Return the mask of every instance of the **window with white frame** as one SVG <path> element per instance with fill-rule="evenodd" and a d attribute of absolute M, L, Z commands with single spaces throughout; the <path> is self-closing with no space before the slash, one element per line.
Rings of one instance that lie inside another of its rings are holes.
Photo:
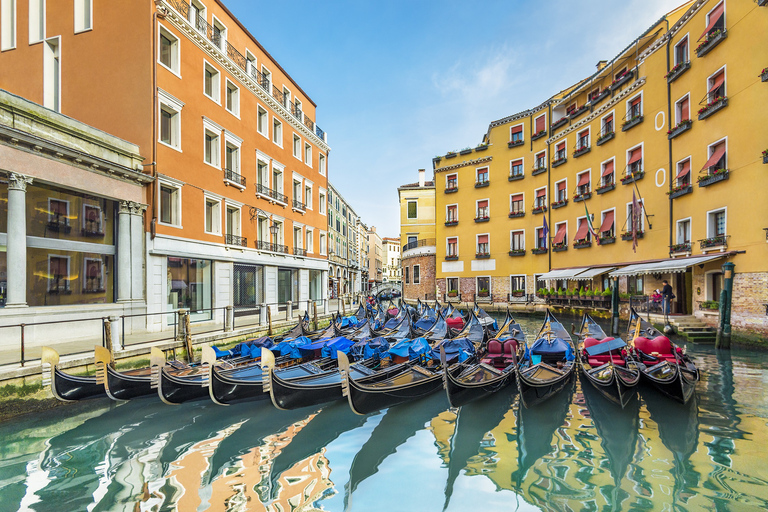
<path fill-rule="evenodd" d="M 601 163 L 601 172 L 600 187 L 603 188 L 608 187 L 615 184 L 615 173 L 614 175 L 615 159 L 613 158 Z"/>
<path fill-rule="evenodd" d="M 45 38 L 46 6 L 46 0 L 29 0 L 29 44 L 41 43 Z"/>
<path fill-rule="evenodd" d="M 293 134 L 293 142 L 292 146 L 293 156 L 299 159 L 301 159 L 301 139 L 297 134 Z"/>
<path fill-rule="evenodd" d="M 690 113 L 690 95 L 686 94 L 685 96 L 678 100 L 675 104 L 675 108 L 676 126 L 683 122 L 691 120 Z"/>
<path fill-rule="evenodd" d="M 188 21 L 200 32 L 205 34 L 207 29 L 206 14 L 206 9 L 204 4 L 198 0 L 190 0 L 189 16 Z"/>
<path fill-rule="evenodd" d="M 263 64 L 261 68 L 261 72 L 264 82 L 266 83 L 267 87 L 266 86 L 267 91 L 271 91 L 272 89 L 272 76 L 270 71 L 269 71 Z"/>
<path fill-rule="evenodd" d="M 238 117 L 239 117 L 240 105 L 240 101 L 239 88 L 227 78 L 226 83 L 226 103 L 225 107 L 227 111 Z"/>
<path fill-rule="evenodd" d="M 708 159 L 701 171 L 706 173 L 711 176 L 720 172 L 727 171 L 727 150 L 726 141 L 725 139 L 709 145 L 707 151 Z"/>
<path fill-rule="evenodd" d="M 60 43 L 60 37 L 55 37 L 47 40 L 43 46 L 43 94 L 43 106 L 57 112 L 61 112 L 61 66 Z"/>
<path fill-rule="evenodd" d="M 525 230 L 514 230 L 510 232 L 510 251 L 514 252 L 525 251 Z"/>
<path fill-rule="evenodd" d="M 70 285 L 70 259 L 68 256 L 48 255 L 48 276 L 47 289 L 48 293 L 64 293 L 71 292 Z"/>
<path fill-rule="evenodd" d="M 689 42 L 688 35 L 686 35 L 675 45 L 674 50 L 674 62 L 675 66 L 687 63 L 689 60 Z"/>
<path fill-rule="evenodd" d="M 319 238 L 320 250 L 320 254 L 322 255 L 326 255 L 327 250 L 326 245 L 326 234 L 321 232 Z"/>
<path fill-rule="evenodd" d="M 272 139 L 273 143 L 281 147 L 283 146 L 283 141 L 282 122 L 276 118 L 273 118 L 273 128 Z"/>
<path fill-rule="evenodd" d="M 725 241 L 725 237 L 727 233 L 726 228 L 726 223 L 727 219 L 726 212 L 726 208 L 723 208 L 707 212 L 707 235 L 710 239 L 715 238 L 720 243 L 717 245 L 723 245 Z"/>
<path fill-rule="evenodd" d="M 707 13 L 706 20 L 707 25 L 705 30 L 700 39 L 711 36 L 716 32 L 725 30 L 725 13 L 724 11 L 725 3 L 720 1 L 712 10 Z"/>
<path fill-rule="evenodd" d="M 236 206 L 227 205 L 226 210 L 226 235 L 233 237 L 240 237 L 241 232 L 240 229 L 240 221 L 241 209 Z M 228 240 L 227 243 L 236 243 L 237 241 Z"/>
<path fill-rule="evenodd" d="M 722 68 L 707 78 L 707 85 L 708 93 L 706 99 L 707 103 L 712 103 L 726 97 L 726 81 L 725 68 Z"/>
<path fill-rule="evenodd" d="M 92 0 L 74 0 L 74 22 L 75 33 L 91 30 L 93 26 L 93 9 Z"/>
<path fill-rule="evenodd" d="M 476 235 L 476 239 L 477 251 L 476 249 L 477 256 L 490 256 L 489 234 L 489 233 Z"/>
<path fill-rule="evenodd" d="M 626 176 L 630 176 L 639 174 L 643 172 L 643 150 L 642 145 L 631 149 L 627 151 L 627 167 Z"/>
<path fill-rule="evenodd" d="M 567 221 L 563 221 L 565 222 L 555 223 L 554 227 L 553 248 L 567 246 Z"/>
<path fill-rule="evenodd" d="M 588 127 L 587 129 L 583 130 L 577 134 L 577 140 L 576 151 L 582 151 L 588 149 L 590 146 L 590 131 Z"/>
<path fill-rule="evenodd" d="M 263 107 L 259 106 L 257 108 L 257 131 L 262 135 L 268 138 L 269 134 L 268 119 L 268 113 Z"/>
<path fill-rule="evenodd" d="M 313 204 L 312 186 L 307 184 L 305 184 L 305 195 L 304 200 L 305 198 L 306 207 L 309 211 L 313 209 L 312 203 Z"/>
<path fill-rule="evenodd" d="M 524 177 L 524 159 L 518 159 L 516 160 L 510 160 L 510 177 L 515 178 Z"/>
<path fill-rule="evenodd" d="M 510 143 L 519 143 L 523 142 L 523 125 L 522 124 L 510 127 Z"/>
<path fill-rule="evenodd" d="M 458 179 L 457 174 L 448 174 L 450 175 L 446 175 L 446 190 L 454 190 L 458 189 Z"/>
<path fill-rule="evenodd" d="M 534 170 L 539 170 L 546 169 L 546 151 L 541 151 L 535 155 Z"/>
<path fill-rule="evenodd" d="M 480 276 L 476 278 L 476 284 L 478 296 L 483 297 L 488 297 L 490 294 L 490 276 Z"/>
<path fill-rule="evenodd" d="M 318 205 L 319 213 L 322 215 L 327 215 L 326 208 L 326 195 L 324 191 L 320 190 L 318 196 Z"/>
<path fill-rule="evenodd" d="M 451 205 L 446 205 L 446 223 L 458 223 L 458 204 L 453 204 Z"/>
<path fill-rule="evenodd" d="M 308 253 L 313 253 L 314 251 L 313 238 L 313 231 L 312 229 L 308 227 L 305 234 L 305 247 Z"/>
<path fill-rule="evenodd" d="M 225 146 L 225 169 L 233 173 L 240 174 L 240 146 L 237 141 L 227 140 Z M 240 178 L 227 176 L 228 179 L 233 179 L 236 181 Z"/>
<path fill-rule="evenodd" d="M 220 75 L 219 71 L 206 61 L 204 64 L 204 95 L 217 103 L 220 101 Z"/>
<path fill-rule="evenodd" d="M 450 258 L 454 258 L 458 257 L 458 237 L 450 237 L 446 239 L 446 256 Z"/>
<path fill-rule="evenodd" d="M 634 120 L 642 116 L 642 92 L 636 96 L 630 99 L 626 102 L 627 113 L 625 118 L 627 122 Z"/>
<path fill-rule="evenodd" d="M 691 241 L 691 218 L 676 221 L 676 242 L 679 246 L 686 245 L 690 246 Z M 690 251 L 690 247 L 686 248 Z"/>
<path fill-rule="evenodd" d="M 560 203 L 567 201 L 567 179 L 563 179 L 555 183 L 555 195 L 553 203 L 555 204 Z"/>
<path fill-rule="evenodd" d="M 420 265 L 413 265 L 413 284 L 420 284 Z"/>
<path fill-rule="evenodd" d="M 510 214 L 514 215 L 518 215 L 524 213 L 524 193 L 519 193 L 517 194 L 510 194 Z"/>
<path fill-rule="evenodd" d="M 414 200 L 408 200 L 407 203 L 407 219 L 418 219 L 418 201 Z"/>
<path fill-rule="evenodd" d="M 626 204 L 626 227 L 627 225 L 626 232 L 632 232 L 636 224 L 638 232 L 644 232 L 644 208 L 643 201 L 638 199 L 637 201 L 638 207 L 635 209 L 632 202 Z"/>
<path fill-rule="evenodd" d="M 312 165 L 312 148 L 310 144 L 305 142 L 304 147 L 304 163 L 309 166 L 311 167 Z"/>
<path fill-rule="evenodd" d="M 555 152 L 554 161 L 556 162 L 567 159 L 567 140 L 562 140 L 564 141 L 558 142 L 555 146 Z"/>
<path fill-rule="evenodd" d="M 282 194 L 284 189 L 283 180 L 283 168 L 277 166 L 273 161 L 272 182 L 272 189 L 278 193 Z"/>
<path fill-rule="evenodd" d="M 590 171 L 588 170 L 577 175 L 577 182 L 576 197 L 580 197 L 591 192 L 590 175 Z"/>
<path fill-rule="evenodd" d="M 613 134 L 615 129 L 614 126 L 614 113 L 612 112 L 601 118 L 601 127 L 600 138 L 604 138 Z"/>
<path fill-rule="evenodd" d="M 216 198 L 205 196 L 205 232 L 208 234 L 221 235 L 221 200 Z"/>
<path fill-rule="evenodd" d="M 5 51 L 16 47 L 16 35 L 17 29 L 16 25 L 17 21 L 16 12 L 16 0 L 0 0 L 0 50 Z"/>
<path fill-rule="evenodd" d="M 580 242 L 591 241 L 591 233 L 589 227 L 589 220 L 585 217 L 578 217 L 577 220 L 577 231 L 574 240 L 576 242 Z"/>
<path fill-rule="evenodd" d="M 547 200 L 547 187 L 543 187 L 535 190 L 535 195 L 534 204 L 534 208 L 545 208 Z"/>
<path fill-rule="evenodd" d="M 446 288 L 449 294 L 454 294 L 454 295 L 458 294 L 459 286 L 459 277 L 447 277 L 446 280 Z"/>
<path fill-rule="evenodd" d="M 219 133 L 206 126 L 204 130 L 204 162 L 217 168 L 220 168 L 220 158 L 219 154 L 220 150 L 220 138 Z"/>
<path fill-rule="evenodd" d="M 158 60 L 160 64 L 168 69 L 176 75 L 180 74 L 180 43 L 178 38 L 162 25 L 160 25 L 159 36 Z"/>
<path fill-rule="evenodd" d="M 546 133 L 546 114 L 543 114 L 535 118 L 534 123 L 533 135 L 541 135 Z"/>
<path fill-rule="evenodd" d="M 158 206 L 159 212 L 159 220 L 161 224 L 178 227 L 181 227 L 181 186 L 175 183 L 162 181 L 158 180 L 159 194 L 159 202 Z"/>
<path fill-rule="evenodd" d="M 104 284 L 104 261 L 100 258 L 91 258 L 85 257 L 83 263 L 83 293 L 96 293 L 105 291 Z"/>
<path fill-rule="evenodd" d="M 223 23 L 214 16 L 212 16 L 212 25 L 213 35 L 212 42 L 221 50 L 226 50 L 227 29 Z"/>
<path fill-rule="evenodd" d="M 170 95 L 161 90 L 158 91 L 159 97 L 159 142 L 175 149 L 181 151 L 181 111 L 183 107 L 183 103 L 174 98 Z"/>
<path fill-rule="evenodd" d="M 600 238 L 603 239 L 615 238 L 615 209 L 609 209 L 601 212 L 601 221 L 599 235 Z"/>
<path fill-rule="evenodd" d="M 490 217 L 489 212 L 489 199 L 484 199 L 476 201 L 476 219 L 487 219 Z"/>
<path fill-rule="evenodd" d="M 510 289 L 512 293 L 521 293 L 519 292 L 525 293 L 526 289 L 526 275 L 511 275 L 510 278 Z"/>
<path fill-rule="evenodd" d="M 476 184 L 484 184 L 489 182 L 489 167 L 484 167 L 476 170 Z"/>
<path fill-rule="evenodd" d="M 690 157 L 677 163 L 677 173 L 675 179 L 675 187 L 685 187 L 691 184 L 691 161 Z"/>
<path fill-rule="evenodd" d="M 543 227 L 535 228 L 535 239 L 536 249 L 547 249 L 547 236 Z"/>
<path fill-rule="evenodd" d="M 321 154 L 319 156 L 319 172 L 322 176 L 326 174 L 326 159 L 325 155 Z"/>

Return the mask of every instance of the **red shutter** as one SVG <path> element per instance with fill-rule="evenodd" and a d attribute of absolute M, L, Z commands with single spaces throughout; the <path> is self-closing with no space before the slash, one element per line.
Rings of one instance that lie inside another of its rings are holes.
<path fill-rule="evenodd" d="M 489 237 L 488 235 L 479 235 L 478 238 L 478 244 L 484 244 L 488 243 Z"/>
<path fill-rule="evenodd" d="M 579 178 L 577 186 L 581 186 L 588 185 L 590 180 L 589 179 L 589 173 L 583 173 L 583 174 L 579 176 Z"/>
<path fill-rule="evenodd" d="M 562 142 L 557 144 L 556 147 L 556 151 L 560 151 L 565 149 L 565 141 Z"/>
<path fill-rule="evenodd" d="M 604 177 L 613 173 L 614 167 L 614 160 L 610 160 L 612 161 L 607 162 L 603 171 L 602 176 Z"/>
<path fill-rule="evenodd" d="M 614 221 L 614 211 L 612 210 L 606 214 L 604 218 L 600 228 L 600 232 L 602 233 L 610 231 L 613 227 Z"/>
<path fill-rule="evenodd" d="M 604 124 L 607 124 L 612 122 L 613 120 L 613 114 L 607 115 L 604 121 Z"/>
<path fill-rule="evenodd" d="M 564 182 L 560 182 L 556 184 L 557 190 L 558 192 L 566 190 L 565 189 L 566 183 Z"/>
<path fill-rule="evenodd" d="M 681 101 L 680 107 L 681 113 L 681 121 L 684 120 L 689 120 L 690 118 L 689 105 L 689 98 L 685 98 L 685 99 Z"/>
<path fill-rule="evenodd" d="M 522 165 L 522 160 L 516 160 L 518 161 L 513 161 L 511 165 L 512 165 L 512 167 L 519 165 Z"/>
<path fill-rule="evenodd" d="M 580 223 L 576 234 L 574 240 L 577 241 L 585 239 L 587 234 L 588 226 L 586 219 L 582 219 Z"/>
<path fill-rule="evenodd" d="M 544 130 L 545 130 L 545 116 L 543 115 L 535 119 L 535 129 L 536 133 L 538 133 Z"/>
<path fill-rule="evenodd" d="M 676 177 L 677 180 L 681 179 L 687 175 L 690 171 L 690 160 L 686 160 L 683 164 L 680 171 L 679 172 Z"/>
<path fill-rule="evenodd" d="M 632 100 L 631 99 L 630 105 L 633 107 L 639 105 L 641 101 L 641 96 L 638 96 L 638 97 Z"/>
<path fill-rule="evenodd" d="M 478 202 L 478 208 L 485 208 L 488 206 L 488 202 L 487 200 L 483 200 Z"/>
<path fill-rule="evenodd" d="M 540 189 L 539 191 L 538 189 L 536 193 L 537 197 L 545 197 L 546 195 L 546 189 Z"/>
<path fill-rule="evenodd" d="M 721 86 L 724 82 L 724 72 L 720 72 L 711 80 L 713 80 L 713 84 L 711 88 L 709 89 L 709 93 L 713 92 Z"/>
<path fill-rule="evenodd" d="M 630 160 L 628 161 L 628 165 L 632 164 L 641 160 L 642 156 L 642 148 L 636 148 L 638 149 L 634 149 L 631 153 Z"/>
<path fill-rule="evenodd" d="M 706 36 L 707 34 L 722 16 L 724 11 L 724 6 L 722 2 L 710 13 L 710 20 L 708 26 L 702 34 L 699 39 L 700 40 Z"/>
<path fill-rule="evenodd" d="M 513 127 L 511 130 L 511 134 L 513 135 L 517 133 L 522 133 L 523 129 L 523 126 L 521 125 L 519 126 Z"/>
<path fill-rule="evenodd" d="M 457 238 L 449 238 L 447 242 L 448 242 L 448 245 L 455 245 L 457 242 Z"/>
<path fill-rule="evenodd" d="M 725 142 L 715 145 L 714 151 L 712 155 L 708 160 L 702 169 L 702 170 L 707 169 L 718 163 L 725 153 Z"/>
<path fill-rule="evenodd" d="M 566 224 L 562 224 L 557 227 L 557 231 L 553 241 L 554 244 L 559 244 L 563 242 L 565 238 L 566 234 Z"/>
<path fill-rule="evenodd" d="M 511 201 L 513 202 L 518 201 L 522 201 L 523 199 L 523 194 L 519 194 L 512 196 Z"/>

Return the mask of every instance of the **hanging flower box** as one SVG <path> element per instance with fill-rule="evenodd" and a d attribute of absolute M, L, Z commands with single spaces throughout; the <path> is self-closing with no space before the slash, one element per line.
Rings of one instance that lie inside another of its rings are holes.
<path fill-rule="evenodd" d="M 472 149 L 470 148 L 465 148 L 458 153 L 461 155 L 467 155 L 472 153 Z"/>
<path fill-rule="evenodd" d="M 524 144 L 524 140 L 522 139 L 518 139 L 520 140 L 510 141 L 508 143 L 508 148 L 512 148 L 516 147 L 521 146 Z"/>
<path fill-rule="evenodd" d="M 698 187 L 705 187 L 720 181 L 728 180 L 729 176 L 729 169 L 716 169 L 716 170 L 707 174 L 698 177 Z"/>
<path fill-rule="evenodd" d="M 718 235 L 720 236 L 710 237 L 705 239 L 699 240 L 700 244 L 700 249 L 723 248 L 727 248 L 727 241 L 728 235 Z"/>
<path fill-rule="evenodd" d="M 556 201 L 551 203 L 551 208 L 553 209 L 557 209 L 563 207 L 567 205 L 568 201 L 567 199 L 561 199 L 563 200 Z"/>
<path fill-rule="evenodd" d="M 591 198 L 591 190 L 590 192 L 586 192 L 581 194 L 575 194 L 573 198 L 574 202 L 580 202 L 585 200 Z"/>
<path fill-rule="evenodd" d="M 632 241 L 633 239 L 633 234 L 631 231 L 627 232 L 622 233 L 621 237 L 623 241 Z M 638 231 L 637 234 L 637 238 L 639 239 L 643 238 L 644 232 L 642 231 Z"/>
<path fill-rule="evenodd" d="M 546 254 L 548 252 L 547 248 L 533 248 L 531 252 L 536 255 Z"/>
<path fill-rule="evenodd" d="M 673 199 L 693 192 L 693 188 L 691 184 L 690 184 L 674 187 L 669 193 L 670 199 Z"/>
<path fill-rule="evenodd" d="M 547 135 L 547 130 L 545 129 L 536 133 L 531 136 L 531 140 L 534 141 L 543 137 Z"/>
<path fill-rule="evenodd" d="M 560 244 L 553 244 L 552 247 L 552 251 L 555 252 L 560 252 L 564 251 L 568 249 L 567 243 L 565 242 L 564 242 Z"/>
<path fill-rule="evenodd" d="M 680 244 L 675 244 L 670 246 L 670 254 L 690 253 L 692 249 L 691 243 L 682 243 Z"/>
<path fill-rule="evenodd" d="M 634 71 L 630 70 L 625 73 L 619 77 L 614 80 L 611 85 L 611 90 L 616 90 L 620 88 L 624 84 L 634 77 Z"/>
<path fill-rule="evenodd" d="M 640 115 L 638 115 L 626 121 L 622 124 L 622 131 L 627 131 L 637 125 L 643 122 L 644 118 L 644 116 Z"/>
<path fill-rule="evenodd" d="M 671 129 L 667 131 L 668 139 L 670 140 L 676 137 L 682 133 L 688 130 L 692 127 L 692 120 L 689 119 L 681 121 L 678 125 Z"/>
<path fill-rule="evenodd" d="M 584 239 L 586 240 L 582 240 L 576 241 L 574 242 L 573 247 L 577 249 L 583 248 L 590 247 L 592 243 L 591 240 L 588 240 Z"/>
<path fill-rule="evenodd" d="M 641 171 L 629 174 L 621 179 L 622 184 L 625 185 L 638 181 L 643 178 L 645 173 L 641 169 Z"/>
<path fill-rule="evenodd" d="M 457 297 L 458 295 L 458 291 L 449 291 L 448 294 L 449 297 Z"/>
<path fill-rule="evenodd" d="M 590 146 L 583 146 L 581 147 L 576 149 L 573 154 L 573 157 L 576 158 L 590 152 L 591 148 Z"/>
<path fill-rule="evenodd" d="M 508 181 L 515 181 L 520 180 L 524 178 L 524 173 L 522 172 L 521 172 L 514 174 L 510 174 L 508 178 Z"/>
<path fill-rule="evenodd" d="M 453 261 L 458 260 L 458 255 L 447 255 L 446 257 L 445 255 L 445 260 L 448 261 Z"/>
<path fill-rule="evenodd" d="M 475 188 L 481 188 L 489 186 L 490 183 L 489 180 L 484 180 L 486 181 L 479 181 L 475 183 Z"/>
<path fill-rule="evenodd" d="M 606 88 L 597 95 L 590 99 L 589 104 L 593 106 L 597 105 L 599 103 L 609 95 L 611 91 L 609 88 Z"/>
<path fill-rule="evenodd" d="M 564 158 L 557 159 L 552 162 L 552 167 L 557 167 L 567 162 L 567 157 L 562 157 Z"/>
<path fill-rule="evenodd" d="M 440 156 L 437 156 L 433 158 L 433 162 L 437 164 L 439 164 L 441 160 L 444 157 Z"/>
<path fill-rule="evenodd" d="M 668 83 L 672 83 L 675 80 L 691 67 L 690 61 L 686 61 L 678 64 L 671 69 L 665 76 Z"/>
<path fill-rule="evenodd" d="M 450 152 L 445 155 L 445 157 L 446 159 L 453 158 L 457 156 L 457 153 L 455 152 Z"/>
<path fill-rule="evenodd" d="M 446 188 L 445 191 L 446 194 L 455 193 L 458 191 L 458 187 L 449 187 L 451 188 Z"/>
<path fill-rule="evenodd" d="M 487 222 L 490 220 L 489 216 L 484 216 L 482 217 L 476 217 L 474 220 L 476 223 Z"/>
<path fill-rule="evenodd" d="M 698 57 L 702 57 L 708 53 L 716 46 L 727 37 L 727 30 L 715 30 L 707 35 L 707 37 L 695 50 Z"/>
<path fill-rule="evenodd" d="M 445 222 L 445 226 L 454 226 L 458 225 L 458 220 L 449 220 Z"/>
<path fill-rule="evenodd" d="M 477 253 L 476 255 L 476 259 L 488 259 L 490 258 L 490 254 L 488 253 Z"/>
<path fill-rule="evenodd" d="M 509 218 L 517 218 L 524 217 L 525 213 L 524 211 L 519 211 L 515 212 L 510 212 L 509 214 Z"/>
<path fill-rule="evenodd" d="M 524 297 L 525 295 L 525 291 L 523 290 L 514 290 L 511 292 L 511 296 L 514 297 Z"/>
<path fill-rule="evenodd" d="M 571 120 L 575 119 L 581 115 L 589 110 L 589 108 L 587 105 L 583 105 L 583 106 L 573 111 L 568 115 Z"/>
<path fill-rule="evenodd" d="M 489 148 L 487 144 L 479 144 L 479 145 L 475 147 L 475 152 L 483 151 Z"/>
<path fill-rule="evenodd" d="M 701 108 L 698 112 L 698 119 L 702 120 L 712 115 L 716 112 L 720 110 L 728 105 L 728 97 L 719 97 L 710 102 L 705 106 Z"/>
<path fill-rule="evenodd" d="M 595 144 L 599 146 L 611 140 L 615 137 L 615 133 L 616 132 L 612 131 L 601 135 L 597 140 Z"/>
<path fill-rule="evenodd" d="M 768 80 L 768 68 L 764 68 L 761 72 L 760 77 L 762 82 L 767 82 Z"/>
<path fill-rule="evenodd" d="M 532 209 L 532 214 L 536 214 L 543 213 L 547 211 L 547 207 L 545 206 L 540 206 Z"/>
<path fill-rule="evenodd" d="M 597 195 L 603 194 L 610 191 L 615 189 L 615 183 L 611 183 L 606 185 L 598 187 L 596 190 Z"/>
<path fill-rule="evenodd" d="M 600 240 L 600 244 L 598 245 L 606 245 L 615 243 L 616 239 L 615 236 L 607 235 L 602 235 L 601 233 Z"/>
<path fill-rule="evenodd" d="M 541 174 L 547 171 L 547 170 L 546 166 L 542 167 L 541 167 L 533 169 L 531 174 L 534 176 Z"/>
<path fill-rule="evenodd" d="M 551 124 L 550 129 L 554 131 L 555 130 L 565 125 L 569 121 L 568 117 L 564 117 Z"/>
<path fill-rule="evenodd" d="M 520 256 L 524 256 L 526 252 L 525 249 L 517 249 L 513 250 L 510 250 L 509 252 L 509 256 L 514 256 L 512 257 Z"/>

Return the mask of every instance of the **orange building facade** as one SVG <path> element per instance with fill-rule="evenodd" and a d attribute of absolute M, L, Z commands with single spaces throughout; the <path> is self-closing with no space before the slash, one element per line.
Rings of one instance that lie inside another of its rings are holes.
<path fill-rule="evenodd" d="M 47 1 L 3 0 L 0 21 L 0 88 L 139 145 L 144 173 L 156 179 L 145 190 L 144 240 L 146 303 L 148 313 L 189 307 L 194 321 L 212 319 L 215 309 L 234 304 L 236 314 L 257 313 L 261 304 L 288 303 L 307 308 L 307 302 L 327 296 L 327 231 L 328 145 L 325 133 L 315 124 L 316 104 L 219 0 L 180 0 L 132 2 L 129 9 L 125 4 L 87 0 Z"/>

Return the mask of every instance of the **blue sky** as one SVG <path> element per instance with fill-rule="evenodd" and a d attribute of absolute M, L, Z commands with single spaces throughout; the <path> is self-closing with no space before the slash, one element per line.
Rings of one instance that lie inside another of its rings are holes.
<path fill-rule="evenodd" d="M 417 181 L 419 168 L 425 168 L 431 180 L 431 157 L 480 143 L 490 122 L 531 107 L 590 74 L 599 60 L 612 58 L 663 15 L 680 5 L 683 0 L 569 0 L 531 1 L 515 0 L 478 2 L 409 0 L 281 1 L 225 0 L 226 5 L 318 105 L 317 124 L 328 133 L 330 179 L 367 225 L 375 225 L 382 236 L 396 236 L 400 233 L 396 186 Z"/>

